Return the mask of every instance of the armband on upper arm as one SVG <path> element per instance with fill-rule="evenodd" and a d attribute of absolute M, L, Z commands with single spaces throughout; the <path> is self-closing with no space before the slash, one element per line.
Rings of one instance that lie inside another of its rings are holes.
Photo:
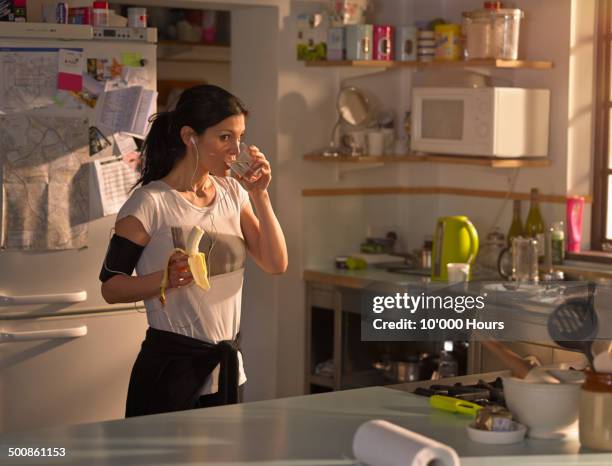
<path fill-rule="evenodd" d="M 102 267 L 99 277 L 100 281 L 105 282 L 114 276 L 119 274 L 124 275 L 131 276 L 140 257 L 144 249 L 144 246 L 139 245 L 126 238 L 114 234 L 110 242 Z"/>

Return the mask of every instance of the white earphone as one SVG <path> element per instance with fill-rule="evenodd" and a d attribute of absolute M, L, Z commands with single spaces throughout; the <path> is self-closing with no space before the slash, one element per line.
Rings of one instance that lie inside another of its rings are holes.
<path fill-rule="evenodd" d="M 191 143 L 195 146 L 197 146 L 196 143 L 195 139 L 192 135 L 190 138 Z"/>

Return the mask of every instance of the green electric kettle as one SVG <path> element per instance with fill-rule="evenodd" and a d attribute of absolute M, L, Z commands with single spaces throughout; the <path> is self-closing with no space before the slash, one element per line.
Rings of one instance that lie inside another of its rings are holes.
<path fill-rule="evenodd" d="M 477 232 L 474 226 L 466 216 L 453 216 L 449 217 L 441 217 L 437 221 L 433 242 L 432 259 L 432 272 L 431 276 L 432 280 L 439 280 L 444 281 L 448 280 L 447 264 L 452 263 L 466 263 L 473 264 L 477 254 L 479 245 Z"/>

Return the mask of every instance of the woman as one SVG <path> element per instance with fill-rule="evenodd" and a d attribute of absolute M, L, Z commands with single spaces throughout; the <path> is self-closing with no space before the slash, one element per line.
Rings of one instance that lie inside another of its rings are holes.
<path fill-rule="evenodd" d="M 236 340 L 239 331 L 243 274 L 247 250 L 261 269 L 273 274 L 284 273 L 288 263 L 285 239 L 272 208 L 267 190 L 271 180 L 270 164 L 256 146 L 250 146 L 249 151 L 257 176 L 235 179 L 230 176 L 230 166 L 239 153 L 239 144 L 245 130 L 246 108 L 236 97 L 216 86 L 204 85 L 185 90 L 174 111 L 156 114 L 142 148 L 144 161 L 139 187 L 132 194 L 118 213 L 113 236 L 100 275 L 103 297 L 109 303 L 145 301 L 149 328 L 131 374 L 126 411 L 126 417 L 238 402 L 238 386 L 246 381 Z M 197 225 L 204 231 L 198 249 L 203 254 L 208 288 L 194 278 L 185 249 L 191 233 Z M 138 276 L 131 276 L 135 266 Z"/>

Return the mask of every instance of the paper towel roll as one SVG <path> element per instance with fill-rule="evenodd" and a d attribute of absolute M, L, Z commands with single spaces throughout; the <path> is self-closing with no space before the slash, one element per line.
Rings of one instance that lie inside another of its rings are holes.
<path fill-rule="evenodd" d="M 353 439 L 353 452 L 357 460 L 371 466 L 459 466 L 460 460 L 455 450 L 446 445 L 383 420 L 371 420 L 361 425 L 357 430 Z"/>

